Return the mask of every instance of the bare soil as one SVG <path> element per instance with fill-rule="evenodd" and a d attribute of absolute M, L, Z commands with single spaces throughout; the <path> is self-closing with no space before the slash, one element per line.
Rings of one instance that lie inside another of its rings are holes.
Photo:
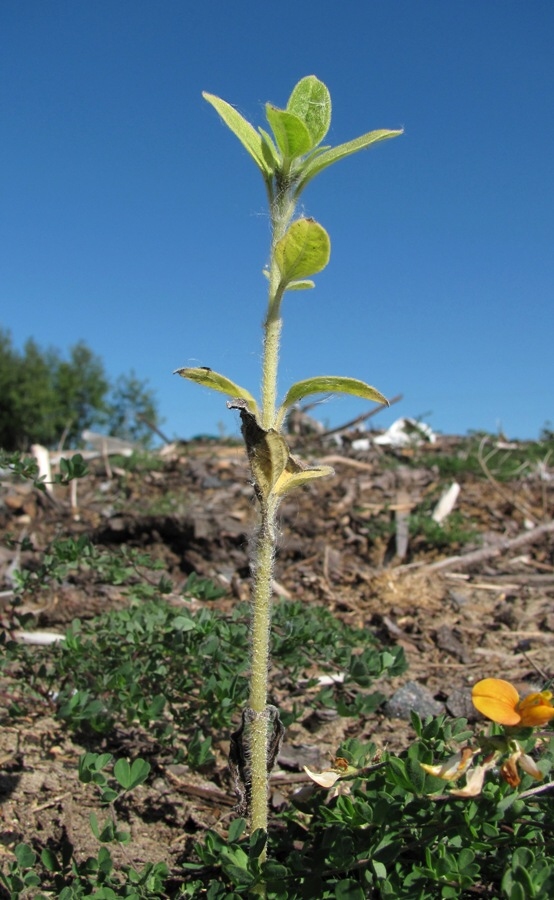
<path fill-rule="evenodd" d="M 293 495 L 281 507 L 279 553 L 276 566 L 276 594 L 327 607 L 342 621 L 371 630 L 387 645 L 402 645 L 410 667 L 403 677 L 379 686 L 389 696 L 410 680 L 420 685 L 451 715 L 473 715 L 468 700 L 470 686 L 484 676 L 505 677 L 519 685 L 541 685 L 553 675 L 554 617 L 554 482 L 551 470 L 525 470 L 518 479 L 500 485 L 491 475 L 458 475 L 461 490 L 456 509 L 476 534 L 468 541 L 436 546 L 421 534 L 412 535 L 401 557 L 404 514 L 426 508 L 448 485 L 421 450 L 414 467 L 412 451 L 373 451 L 363 454 L 334 449 L 326 453 L 337 474 Z M 18 557 L 14 549 L 0 549 L 0 627 L 11 630 L 10 566 L 34 566 L 54 536 L 86 534 L 101 547 L 141 547 L 163 562 L 177 603 L 186 577 L 193 571 L 228 587 L 226 597 L 210 604 L 224 612 L 249 593 L 248 542 L 257 516 L 243 450 L 214 442 L 166 448 L 161 469 L 133 473 L 98 460 L 90 464 L 90 474 L 78 483 L 77 507 L 71 508 L 69 488 L 57 486 L 53 498 L 5 478 L 0 484 L 0 533 L 29 537 L 37 550 Z M 23 717 L 11 719 L 5 714 L 14 686 L 4 678 L 0 688 L 0 866 L 13 858 L 13 847 L 21 841 L 55 850 L 67 838 L 83 859 L 99 850 L 88 823 L 91 810 L 99 812 L 96 793 L 77 779 L 77 758 L 87 749 L 107 749 L 117 755 L 147 755 L 152 765 L 151 777 L 118 805 L 118 818 L 132 831 L 132 845 L 116 850 L 115 857 L 140 868 L 146 861 L 166 861 L 175 873 L 206 827 L 225 831 L 235 802 L 226 765 L 229 734 L 213 735 L 217 763 L 200 775 L 173 761 L 137 729 L 105 738 L 93 748 L 78 744 L 64 725 L 40 703 Z M 313 716 L 307 694 L 303 719 L 288 730 L 272 781 L 272 808 L 281 808 L 290 793 L 307 781 L 301 766 L 325 767 L 344 738 L 352 735 L 398 751 L 414 737 L 406 720 L 389 716 L 386 705 L 369 719 Z M 81 574 L 61 585 L 45 586 L 38 598 L 25 598 L 26 608 L 36 616 L 34 628 L 62 631 L 75 616 L 85 619 L 127 603 L 124 594 L 114 586 L 88 582 Z M 461 453 L 462 443 L 449 437 L 426 453 Z M 441 569 L 435 564 L 458 555 Z M 485 549 L 480 558 L 466 555 Z M 521 535 L 520 544 L 505 544 Z"/>

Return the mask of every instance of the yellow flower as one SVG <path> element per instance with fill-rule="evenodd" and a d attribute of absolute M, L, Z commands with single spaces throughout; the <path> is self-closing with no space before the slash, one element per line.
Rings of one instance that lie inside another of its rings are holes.
<path fill-rule="evenodd" d="M 518 705 L 518 711 L 521 716 L 521 724 L 525 726 L 538 726 L 546 724 L 554 715 L 554 708 L 551 703 L 553 695 L 551 691 L 543 691 L 538 693 L 531 693 L 521 700 Z"/>
<path fill-rule="evenodd" d="M 515 687 L 510 683 L 502 679 L 488 678 L 480 681 L 474 685 L 472 692 L 472 701 L 477 710 L 485 716 L 498 724 L 509 726 L 534 727 L 544 725 L 554 717 L 554 707 L 551 702 L 553 696 L 550 691 L 545 691 L 529 694 L 521 700 Z"/>

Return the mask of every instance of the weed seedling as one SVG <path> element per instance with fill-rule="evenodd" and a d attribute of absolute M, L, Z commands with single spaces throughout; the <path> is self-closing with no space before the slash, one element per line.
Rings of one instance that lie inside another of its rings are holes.
<path fill-rule="evenodd" d="M 343 158 L 383 140 L 397 136 L 402 131 L 376 130 L 334 148 L 322 144 L 331 122 L 331 99 L 327 87 L 314 76 L 307 76 L 295 86 L 284 110 L 266 103 L 266 116 L 271 132 L 255 128 L 228 103 L 212 94 L 203 94 L 251 156 L 262 175 L 268 197 L 271 237 L 269 260 L 264 273 L 268 283 L 268 298 L 263 330 L 263 352 L 261 378 L 261 399 L 258 404 L 251 392 L 220 373 L 203 367 L 177 369 L 179 376 L 229 396 L 228 407 L 239 410 L 255 495 L 259 506 L 259 521 L 252 551 L 251 670 L 248 704 L 243 710 L 241 726 L 232 738 L 230 761 L 242 807 L 250 819 L 251 830 L 267 831 L 268 778 L 284 731 L 277 708 L 267 705 L 271 587 L 276 541 L 276 513 L 282 497 L 314 479 L 334 474 L 329 466 L 308 466 L 292 455 L 282 432 L 285 418 L 292 407 L 309 396 L 323 392 L 352 394 L 382 404 L 387 399 L 372 386 L 355 378 L 329 375 L 310 377 L 291 386 L 278 406 L 277 399 L 277 377 L 284 294 L 314 288 L 313 276 L 325 269 L 330 257 L 330 239 L 325 229 L 311 217 L 296 217 L 297 202 L 311 180 L 329 166 Z"/>

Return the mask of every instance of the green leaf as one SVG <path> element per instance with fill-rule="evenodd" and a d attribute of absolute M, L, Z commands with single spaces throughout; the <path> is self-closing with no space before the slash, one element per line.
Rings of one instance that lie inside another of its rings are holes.
<path fill-rule="evenodd" d="M 271 159 L 271 166 L 273 170 L 277 169 L 281 164 L 282 161 L 278 150 L 272 138 L 269 133 L 259 126 L 257 127 L 262 137 L 262 140 L 265 145 L 266 153 Z"/>
<path fill-rule="evenodd" d="M 113 868 L 113 862 L 110 851 L 107 847 L 101 847 L 98 852 L 97 856 L 98 866 L 100 872 L 107 876 L 112 872 Z"/>
<path fill-rule="evenodd" d="M 150 771 L 150 765 L 147 761 L 140 758 L 135 760 L 131 766 L 126 759 L 122 758 L 117 760 L 114 766 L 114 775 L 120 785 L 126 790 L 130 790 L 145 781 Z"/>
<path fill-rule="evenodd" d="M 249 857 L 251 860 L 258 859 L 260 855 L 266 846 L 267 842 L 267 833 L 262 829 L 257 829 L 251 834 L 250 838 Z"/>
<path fill-rule="evenodd" d="M 293 223 L 275 247 L 275 258 L 282 277 L 281 284 L 286 286 L 291 282 L 306 278 L 319 272 L 328 264 L 330 256 L 330 239 L 324 228 L 311 218 L 301 218 Z"/>
<path fill-rule="evenodd" d="M 327 150 L 308 161 L 303 168 L 296 192 L 297 196 L 312 178 L 330 165 L 350 155 L 381 141 L 403 134 L 403 129 L 397 130 L 382 130 L 372 131 L 355 139 Z"/>
<path fill-rule="evenodd" d="M 302 156 L 312 148 L 312 141 L 310 133 L 305 123 L 297 116 L 266 103 L 266 117 L 272 129 L 276 143 L 284 158 L 290 159 Z"/>
<path fill-rule="evenodd" d="M 387 871 L 386 867 L 383 863 L 373 859 L 371 864 L 377 878 L 383 880 L 387 877 Z"/>
<path fill-rule="evenodd" d="M 229 128 L 237 137 L 257 164 L 265 178 L 271 177 L 272 169 L 267 159 L 267 153 L 260 135 L 248 121 L 233 107 L 225 101 L 207 92 L 203 92 L 204 99 L 212 105 Z"/>
<path fill-rule="evenodd" d="M 18 865 L 22 868 L 28 868 L 34 865 L 36 861 L 36 855 L 30 846 L 24 843 L 19 843 L 15 848 L 14 852 Z"/>
<path fill-rule="evenodd" d="M 95 812 L 91 812 L 89 817 L 89 821 L 92 833 L 98 840 L 100 833 L 100 828 L 99 828 L 97 816 Z"/>
<path fill-rule="evenodd" d="M 356 396 L 379 403 L 388 405 L 387 398 L 373 387 L 362 381 L 354 378 L 339 376 L 318 376 L 297 382 L 290 387 L 280 407 L 277 418 L 277 426 L 280 427 L 286 412 L 289 408 L 307 396 L 319 393 L 342 393 Z"/>
<path fill-rule="evenodd" d="M 184 378 L 211 389 L 225 394 L 233 398 L 239 398 L 246 401 L 249 411 L 255 415 L 257 411 L 257 404 L 250 392 L 233 382 L 231 380 L 207 367 L 187 367 L 175 370 L 173 374 L 177 374 Z"/>
<path fill-rule="evenodd" d="M 150 772 L 151 766 L 149 762 L 141 758 L 136 758 L 131 765 L 131 782 L 130 789 L 134 788 L 146 780 Z"/>
<path fill-rule="evenodd" d="M 231 843 L 238 841 L 245 831 L 246 827 L 246 820 L 242 818 L 238 818 L 231 821 L 229 826 L 228 837 L 228 842 Z"/>
<path fill-rule="evenodd" d="M 525 889 L 518 883 L 514 883 L 511 887 L 510 893 L 507 895 L 510 900 L 529 900 L 530 895 L 526 893 Z"/>
<path fill-rule="evenodd" d="M 41 861 L 44 866 L 49 872 L 54 873 L 60 871 L 60 865 L 58 861 L 54 852 L 48 848 L 44 848 L 41 853 Z"/>
<path fill-rule="evenodd" d="M 184 632 L 194 630 L 195 624 L 192 619 L 182 615 L 178 615 L 173 621 L 173 628 L 177 631 Z"/>
<path fill-rule="evenodd" d="M 366 895 L 360 884 L 352 879 L 345 879 L 336 883 L 334 897 L 335 895 L 336 900 L 363 900 Z"/>
<path fill-rule="evenodd" d="M 117 760 L 114 766 L 114 775 L 121 787 L 127 790 L 130 786 L 131 778 L 131 768 L 128 760 L 122 758 Z"/>
<path fill-rule="evenodd" d="M 276 883 L 284 883 L 284 881 L 290 873 L 290 870 L 285 866 L 274 860 L 269 860 L 263 863 L 262 869 L 264 880 Z"/>
<path fill-rule="evenodd" d="M 98 836 L 98 840 L 103 843 L 111 843 L 115 838 L 115 827 L 113 822 L 109 819 L 107 819 L 102 827 Z"/>
<path fill-rule="evenodd" d="M 316 146 L 325 136 L 329 130 L 331 118 L 331 98 L 327 87 L 313 75 L 301 79 L 293 90 L 287 104 L 287 111 L 303 120 L 311 136 L 312 146 Z"/>
<path fill-rule="evenodd" d="M 304 465 L 301 461 L 290 455 L 285 468 L 273 486 L 274 494 L 280 496 L 304 485 L 309 481 L 318 478 L 334 475 L 334 471 L 332 467 L 324 465 L 311 467 Z"/>
<path fill-rule="evenodd" d="M 300 280 L 292 281 L 287 284 L 287 291 L 300 290 L 310 289 L 315 287 L 315 283 L 311 280 Z"/>

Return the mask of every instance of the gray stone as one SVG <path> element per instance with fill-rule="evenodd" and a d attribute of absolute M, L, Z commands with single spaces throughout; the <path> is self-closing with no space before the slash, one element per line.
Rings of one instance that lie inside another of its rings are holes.
<path fill-rule="evenodd" d="M 408 720 L 410 719 L 410 712 L 415 711 L 422 718 L 439 715 L 445 712 L 444 704 L 436 701 L 432 694 L 427 688 L 415 681 L 409 681 L 395 692 L 385 705 L 385 711 L 388 716 Z"/>

